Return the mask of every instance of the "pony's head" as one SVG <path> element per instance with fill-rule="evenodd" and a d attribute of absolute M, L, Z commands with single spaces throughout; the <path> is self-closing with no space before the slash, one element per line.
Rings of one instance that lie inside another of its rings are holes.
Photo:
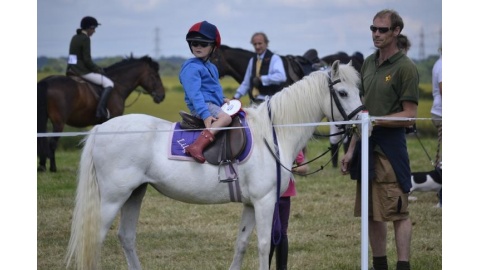
<path fill-rule="evenodd" d="M 359 74 L 353 66 L 351 61 L 347 64 L 340 64 L 340 60 L 336 60 L 333 64 L 330 70 L 325 71 L 328 75 L 329 98 L 322 101 L 326 103 L 322 108 L 330 108 L 330 111 L 324 112 L 329 121 L 345 121 L 357 118 L 357 116 L 364 108 L 360 99 L 358 86 L 360 81 Z"/>

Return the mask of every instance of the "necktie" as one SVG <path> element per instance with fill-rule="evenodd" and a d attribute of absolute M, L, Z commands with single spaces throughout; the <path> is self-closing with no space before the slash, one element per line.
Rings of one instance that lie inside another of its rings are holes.
<path fill-rule="evenodd" d="M 256 77 L 259 77 L 260 73 L 260 68 L 262 60 L 260 57 L 257 57 L 256 66 Z M 254 98 L 255 98 L 260 94 L 258 89 L 254 87 L 252 91 L 252 94 Z"/>

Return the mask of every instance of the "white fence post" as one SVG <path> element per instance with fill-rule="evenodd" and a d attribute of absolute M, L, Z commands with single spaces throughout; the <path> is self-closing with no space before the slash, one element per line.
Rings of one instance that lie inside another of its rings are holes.
<path fill-rule="evenodd" d="M 361 124 L 361 189 L 361 270 L 368 270 L 368 249 L 369 245 L 368 230 L 368 202 L 369 166 L 369 147 L 368 142 L 370 121 L 368 111 L 362 111 L 361 116 L 362 123 Z"/>

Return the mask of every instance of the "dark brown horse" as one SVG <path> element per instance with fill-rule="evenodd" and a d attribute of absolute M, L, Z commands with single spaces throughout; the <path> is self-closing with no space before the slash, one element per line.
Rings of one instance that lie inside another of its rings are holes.
<path fill-rule="evenodd" d="M 356 52 L 350 56 L 347 53 L 343 52 L 339 52 L 337 53 L 325 56 L 320 59 L 319 58 L 319 62 L 314 61 L 316 65 L 317 66 L 322 64 L 328 67 L 332 65 L 334 61 L 339 60 L 341 64 L 346 64 L 350 62 L 351 61 L 354 68 L 355 68 L 359 73 L 364 61 L 364 57 L 362 53 L 358 52 Z M 313 49 L 308 50 L 304 55 L 311 54 L 315 54 L 317 50 Z"/>
<path fill-rule="evenodd" d="M 338 53 L 319 58 L 316 49 L 310 49 L 302 56 L 295 56 L 291 55 L 281 56 L 287 75 L 287 86 L 299 80 L 319 67 L 326 66 L 331 66 L 335 60 L 340 60 L 341 63 L 345 64 L 352 60 L 352 64 L 358 72 L 359 71 L 363 62 L 363 55 L 360 53 L 356 53 L 351 56 L 343 52 Z M 211 62 L 217 66 L 220 78 L 228 75 L 235 79 L 239 84 L 243 81 L 249 61 L 255 54 L 254 52 L 239 48 L 233 48 L 226 45 L 221 45 L 211 58 Z"/>
<path fill-rule="evenodd" d="M 236 80 L 239 84 L 243 81 L 245 74 L 249 61 L 255 54 L 254 52 L 239 48 L 232 48 L 226 45 L 221 45 L 219 49 L 216 50 L 211 59 L 211 62 L 216 65 L 217 69 L 218 69 L 220 78 L 226 76 L 230 76 Z"/>
<path fill-rule="evenodd" d="M 254 52 L 239 48 L 233 48 L 226 45 L 221 45 L 212 56 L 211 62 L 217 66 L 220 78 L 228 75 L 234 78 L 239 84 L 243 81 L 249 61 L 255 54 Z M 283 62 L 287 77 L 286 85 L 290 85 L 306 75 L 302 67 L 303 63 L 306 59 L 302 57 L 288 55 L 286 56 L 280 56 Z M 307 64 L 311 66 L 311 63 Z"/>
<path fill-rule="evenodd" d="M 102 123 L 95 116 L 96 108 L 100 95 L 101 87 L 87 82 L 78 77 L 74 77 L 59 75 L 54 75 L 45 78 L 37 83 L 37 133 L 46 133 L 48 119 L 52 124 L 53 128 L 52 132 L 63 132 L 65 125 L 81 128 Z M 114 81 L 114 88 L 110 96 L 107 107 L 111 118 L 122 115 L 125 107 L 125 100 L 139 85 L 152 96 L 155 103 L 159 103 L 165 99 L 165 90 L 159 74 L 159 64 L 147 56 L 139 58 L 129 57 L 104 69 L 108 77 Z M 37 136 L 37 154 L 40 158 L 38 171 L 46 171 L 46 160 L 50 158 L 50 172 L 56 172 L 55 152 L 60 137 L 53 137 Z"/>

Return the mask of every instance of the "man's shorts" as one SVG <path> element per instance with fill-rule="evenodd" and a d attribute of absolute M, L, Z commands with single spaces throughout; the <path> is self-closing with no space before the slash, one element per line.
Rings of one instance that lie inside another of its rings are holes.
<path fill-rule="evenodd" d="M 393 221 L 406 219 L 409 217 L 408 206 L 408 193 L 404 193 L 397 181 L 395 173 L 390 163 L 384 154 L 374 152 L 375 171 L 376 175 L 369 185 L 369 216 L 373 218 L 374 221 L 379 221 L 383 222 L 388 221 Z M 361 181 L 357 181 L 356 201 L 355 202 L 354 216 L 359 217 L 361 216 Z"/>

